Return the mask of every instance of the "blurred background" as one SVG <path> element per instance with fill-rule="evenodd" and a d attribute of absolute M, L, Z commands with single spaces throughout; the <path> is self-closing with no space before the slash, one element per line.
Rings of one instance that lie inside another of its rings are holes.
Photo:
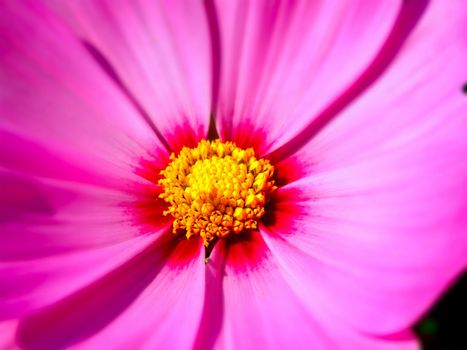
<path fill-rule="evenodd" d="M 421 320 L 414 328 L 415 331 L 421 340 L 424 350 L 467 350 L 467 272 L 455 283 Z"/>

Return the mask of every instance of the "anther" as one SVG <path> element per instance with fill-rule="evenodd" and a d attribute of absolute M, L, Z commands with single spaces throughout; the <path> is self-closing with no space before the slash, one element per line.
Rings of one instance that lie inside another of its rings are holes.
<path fill-rule="evenodd" d="M 264 206 L 270 193 L 276 189 L 273 178 L 274 168 L 267 159 L 256 159 L 253 148 L 241 149 L 232 142 L 210 141 L 203 140 L 194 148 L 183 148 L 178 156 L 171 154 L 171 161 L 165 170 L 160 173 L 164 176 L 158 183 L 164 191 L 160 196 L 170 205 L 164 215 L 170 215 L 174 216 L 173 233 L 185 232 L 186 237 L 197 235 L 202 237 L 206 246 L 217 237 L 222 238 L 232 234 L 238 234 L 247 229 L 257 229 L 258 222 L 265 213 Z"/>

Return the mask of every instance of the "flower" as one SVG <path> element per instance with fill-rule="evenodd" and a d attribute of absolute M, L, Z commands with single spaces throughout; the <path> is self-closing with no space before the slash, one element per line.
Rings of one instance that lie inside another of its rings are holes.
<path fill-rule="evenodd" d="M 462 88 L 465 83 L 467 7 L 464 1 L 205 1 L 103 1 L 5 0 L 0 4 L 0 163 L 1 167 L 0 304 L 0 341 L 5 348 L 44 349 L 79 348 L 222 348 L 409 349 L 418 347 L 409 327 L 466 266 L 467 192 L 467 98 Z"/>

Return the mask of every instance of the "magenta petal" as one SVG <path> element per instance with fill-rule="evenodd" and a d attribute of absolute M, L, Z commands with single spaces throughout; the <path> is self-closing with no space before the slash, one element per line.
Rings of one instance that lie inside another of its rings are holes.
<path fill-rule="evenodd" d="M 194 135 L 186 136 L 198 138 L 206 136 L 209 124 L 211 101 L 211 63 L 208 25 L 202 1 L 151 1 L 114 2 L 116 1 L 82 1 L 76 2 L 48 1 L 73 30 L 91 46 L 113 69 L 129 95 L 138 103 L 172 147 L 177 147 L 178 139 L 187 137 L 179 134 L 180 130 L 189 129 Z"/>
<path fill-rule="evenodd" d="M 197 335 L 193 348 L 202 350 L 205 349 L 212 349 L 216 343 L 219 333 L 223 326 L 224 310 L 223 311 L 224 298 L 222 288 L 223 279 L 222 276 L 221 266 L 218 259 L 214 258 L 214 264 L 211 256 L 205 268 L 205 290 L 203 310 Z M 216 255 L 219 250 L 215 249 L 213 253 Z M 220 262 L 224 261 L 221 258 Z"/>
<path fill-rule="evenodd" d="M 333 320 L 310 308 L 298 298 L 292 287 L 284 277 L 287 271 L 282 269 L 277 256 L 272 254 L 259 234 L 255 233 L 246 239 L 233 242 L 218 242 L 212 259 L 209 263 L 213 268 L 213 276 L 220 283 L 213 283 L 211 287 L 222 288 L 223 300 L 218 311 L 222 316 L 221 328 L 215 339 L 214 347 L 221 349 L 255 349 L 259 347 L 271 349 L 349 349 L 416 349 L 416 343 L 410 334 L 399 334 L 380 338 L 361 335 L 337 320 Z M 197 344 L 201 348 L 211 348 L 213 338 L 204 337 L 205 343 Z M 213 324 L 213 331 L 217 333 L 217 324 L 212 323 L 216 318 L 202 320 L 208 325 Z M 314 296 L 311 289 L 310 297 Z"/>
<path fill-rule="evenodd" d="M 0 349 L 5 350 L 10 350 L 17 349 L 17 346 L 15 346 L 15 335 L 17 327 L 18 322 L 15 320 L 11 320 L 13 321 L 0 321 Z"/>
<path fill-rule="evenodd" d="M 282 279 L 260 236 L 256 234 L 250 236 L 248 240 L 227 244 L 221 242 L 215 247 L 217 251 L 211 262 L 217 269 L 217 278 L 222 279 L 222 289 L 224 297 L 222 327 L 217 339 L 217 347 L 224 349 L 248 349 L 257 348 L 259 343 L 266 348 L 301 348 L 312 339 L 313 346 L 318 349 L 325 348 L 330 342 L 325 335 L 321 334 L 317 321 L 306 312 Z M 304 338 L 305 333 L 309 335 Z"/>
<path fill-rule="evenodd" d="M 43 177 L 91 184 L 106 187 L 121 185 L 121 182 L 111 182 L 108 176 L 98 176 L 92 170 L 93 166 L 75 164 L 72 159 L 60 154 L 60 150 L 51 150 L 48 145 L 28 140 L 14 132 L 10 132 L 6 130 L 0 130 L 0 167 L 22 173 Z"/>
<path fill-rule="evenodd" d="M 35 349 L 68 347 L 77 343 L 79 349 L 93 349 L 109 348 L 126 349 L 141 348 L 156 349 L 189 348 L 194 339 L 201 314 L 204 286 L 204 249 L 201 240 L 174 240 L 172 235 L 168 241 L 166 237 L 133 258 L 119 268 L 102 279 L 49 309 L 24 321 L 20 326 L 18 337 L 19 343 L 27 348 Z"/>
<path fill-rule="evenodd" d="M 138 195 L 104 188 L 67 182 L 38 179 L 0 171 L 0 186 L 3 190 L 0 194 L 0 261 L 31 259 L 80 249 L 97 247 L 130 239 L 147 232 L 143 223 L 138 222 L 137 212 L 134 211 L 132 202 L 138 199 Z M 150 230 L 155 231 L 163 227 L 167 227 L 168 222 L 160 220 L 159 225 L 152 225 Z M 160 213 L 153 213 L 154 218 Z"/>
<path fill-rule="evenodd" d="M 442 142 L 447 144 L 435 154 L 438 158 L 444 155 L 454 160 L 465 148 L 465 138 L 460 137 L 465 130 L 467 102 L 463 88 L 466 83 L 467 69 L 465 65 L 467 58 L 467 48 L 465 44 L 465 34 L 467 30 L 466 11 L 467 5 L 462 1 L 445 2 L 441 1 L 433 1 L 418 25 L 386 73 L 363 95 L 336 118 L 334 122 L 324 129 L 292 158 L 299 163 L 303 173 L 307 175 L 334 171 L 346 166 L 384 156 L 388 152 L 410 152 L 412 148 Z M 451 18 L 448 24 L 444 18 Z M 433 161 L 438 161 L 433 153 Z"/>
<path fill-rule="evenodd" d="M 75 168 L 84 169 L 95 176 L 101 176 L 110 181 L 123 178 L 128 181 L 134 177 L 133 170 L 139 159 L 162 147 L 155 134 L 114 83 L 95 62 L 79 40 L 75 37 L 48 11 L 42 7 L 38 1 L 7 1 L 2 2 L 0 14 L 0 115 L 1 146 L 0 159 L 3 165 L 16 170 L 46 172 L 45 167 L 50 166 L 49 173 L 56 169 L 60 176 L 48 175 L 54 177 L 61 177 L 70 167 L 62 169 L 63 163 L 74 164 Z M 29 158 L 45 154 L 45 162 L 42 166 Z M 39 146 L 38 150 L 34 151 L 34 145 Z M 12 155 L 22 159 L 12 159 Z"/>
<path fill-rule="evenodd" d="M 337 171 L 319 174 L 291 184 L 288 188 L 307 193 L 309 198 L 298 204 L 301 211 L 300 215 L 278 214 L 278 220 L 286 221 L 289 225 L 273 231 L 304 253 L 297 264 L 303 271 L 296 278 L 302 281 L 304 290 L 311 290 L 318 285 L 328 307 L 363 331 L 381 333 L 398 331 L 408 326 L 427 309 L 434 300 L 444 289 L 466 266 L 467 246 L 465 238 L 467 227 L 467 210 L 465 184 L 467 169 L 448 157 L 440 157 L 438 152 L 447 146 L 439 144 L 422 150 L 426 157 L 418 159 L 410 156 L 422 154 L 409 151 L 395 157 L 389 155 Z M 287 256 L 286 252 L 276 250 L 277 256 Z M 280 207 L 288 207 L 284 202 Z"/>
<path fill-rule="evenodd" d="M 364 71 L 383 44 L 396 18 L 400 5 L 398 1 L 381 1 L 369 3 L 365 1 L 339 2 L 317 1 L 301 2 L 279 1 L 229 2 L 220 1 L 216 3 L 220 26 L 222 63 L 220 91 L 218 105 L 219 128 L 222 137 L 235 140 L 244 136 L 239 128 L 246 123 L 254 130 L 250 134 L 253 139 L 256 132 L 265 130 L 267 135 L 262 152 L 276 148 L 292 138 L 310 122 L 314 116 L 328 105 Z"/>
<path fill-rule="evenodd" d="M 289 200 L 277 205 L 282 209 L 277 214 L 288 219 L 289 227 L 271 227 L 272 232 L 300 253 L 293 259 L 284 259 L 284 263 L 302 286 L 296 290 L 316 290 L 323 308 L 362 331 L 381 334 L 396 332 L 409 326 L 424 312 L 467 265 L 467 137 L 467 99 L 462 90 L 467 74 L 467 47 L 465 41 L 467 30 L 467 4 L 463 1 L 435 1 L 428 8 L 426 15 L 386 74 L 365 94 L 294 156 L 304 174 L 301 179 L 280 190 L 298 192 L 299 201 Z M 279 256 L 288 256 L 280 242 L 267 238 L 272 250 Z M 297 216 L 284 214 L 284 208 L 296 206 Z"/>
<path fill-rule="evenodd" d="M 147 236 L 138 238 L 108 247 L 89 250 L 82 252 L 63 254 L 42 258 L 10 262 L 0 262 L 0 318 L 5 319 L 23 317 L 57 301 L 88 285 L 124 263 L 149 245 L 156 238 Z"/>

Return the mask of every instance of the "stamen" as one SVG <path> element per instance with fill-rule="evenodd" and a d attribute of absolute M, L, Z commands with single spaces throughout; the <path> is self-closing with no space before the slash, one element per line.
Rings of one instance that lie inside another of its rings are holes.
<path fill-rule="evenodd" d="M 194 148 L 184 147 L 178 155 L 170 154 L 171 161 L 165 170 L 160 173 L 164 176 L 158 183 L 164 191 L 159 196 L 171 205 L 163 215 L 172 215 L 175 219 L 173 225 L 173 233 L 185 232 L 187 238 L 193 235 L 198 235 L 202 237 L 206 246 L 217 237 L 221 238 L 247 230 L 257 229 L 258 222 L 265 213 L 264 207 L 269 194 L 276 189 L 273 178 L 274 168 L 267 159 L 256 159 L 253 148 L 243 149 L 239 148 L 233 142 L 209 141 L 203 140 Z"/>

